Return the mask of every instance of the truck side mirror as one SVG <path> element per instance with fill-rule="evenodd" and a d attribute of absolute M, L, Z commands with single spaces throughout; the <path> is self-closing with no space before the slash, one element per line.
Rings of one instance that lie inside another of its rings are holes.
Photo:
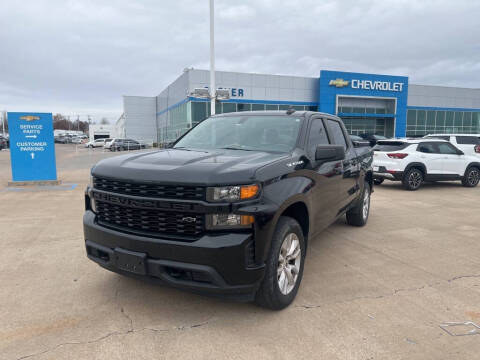
<path fill-rule="evenodd" d="M 319 145 L 316 149 L 315 156 L 315 160 L 318 161 L 336 161 L 345 159 L 345 148 L 341 145 Z"/>

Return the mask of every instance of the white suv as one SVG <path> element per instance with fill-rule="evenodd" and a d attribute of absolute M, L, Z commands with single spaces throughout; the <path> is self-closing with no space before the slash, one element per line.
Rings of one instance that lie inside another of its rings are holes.
<path fill-rule="evenodd" d="M 414 139 L 384 140 L 378 141 L 374 148 L 373 167 L 375 184 L 379 185 L 386 179 L 397 181 L 401 181 L 407 190 L 417 190 L 424 181 L 442 181 L 461 180 L 463 185 L 467 187 L 475 187 L 480 181 L 480 159 L 476 156 L 466 155 L 446 140 L 436 139 Z"/>
<path fill-rule="evenodd" d="M 467 155 L 474 155 L 480 157 L 480 134 L 429 134 L 423 138 L 434 139 L 442 139 L 448 141 L 461 150 Z"/>

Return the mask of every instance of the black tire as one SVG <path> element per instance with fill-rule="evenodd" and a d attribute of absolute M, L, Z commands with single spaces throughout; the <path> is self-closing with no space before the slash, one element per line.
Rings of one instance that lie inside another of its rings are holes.
<path fill-rule="evenodd" d="M 302 229 L 296 220 L 289 217 L 281 216 L 278 222 L 272 240 L 269 255 L 266 262 L 265 275 L 263 280 L 256 294 L 255 301 L 258 305 L 274 310 L 280 310 L 290 305 L 294 299 L 297 293 L 302 279 L 305 259 L 305 242 Z M 279 257 L 283 244 L 289 234 L 294 234 L 299 242 L 300 252 L 299 256 L 300 258 L 299 270 L 293 288 L 286 294 L 282 293 L 279 284 L 279 278 L 282 274 L 278 275 L 278 269 L 281 264 Z"/>
<path fill-rule="evenodd" d="M 477 166 L 472 166 L 467 169 L 462 180 L 462 185 L 465 187 L 476 187 L 478 184 L 480 180 L 480 168 L 476 167 Z"/>
<path fill-rule="evenodd" d="M 377 186 L 382 184 L 384 182 L 384 178 L 375 178 L 373 181 L 376 186 L 377 184 Z"/>
<path fill-rule="evenodd" d="M 359 226 L 357 227 L 365 226 L 368 220 L 370 208 L 370 202 L 371 188 L 369 183 L 365 182 L 364 188 L 361 197 L 358 202 L 356 206 L 348 211 L 347 210 L 346 217 L 347 223 L 352 226 Z"/>
<path fill-rule="evenodd" d="M 423 173 L 420 169 L 416 168 L 410 168 L 404 175 L 403 180 L 402 178 L 402 183 L 405 189 L 410 191 L 414 191 L 418 190 L 421 186 L 423 182 L 424 178 L 424 174 Z"/>

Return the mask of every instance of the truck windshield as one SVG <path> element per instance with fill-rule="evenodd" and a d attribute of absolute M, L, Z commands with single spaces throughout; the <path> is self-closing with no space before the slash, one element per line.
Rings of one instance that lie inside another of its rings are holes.
<path fill-rule="evenodd" d="M 302 118 L 287 116 L 272 116 L 274 115 L 262 116 L 248 115 L 240 116 L 224 116 L 208 118 L 199 124 L 181 139 L 177 143 L 173 148 L 216 149 L 225 149 L 258 151 L 277 152 L 290 152 L 295 146 L 303 120 Z"/>

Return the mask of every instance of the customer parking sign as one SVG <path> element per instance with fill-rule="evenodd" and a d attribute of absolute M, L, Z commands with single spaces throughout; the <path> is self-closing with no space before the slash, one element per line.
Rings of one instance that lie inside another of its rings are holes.
<path fill-rule="evenodd" d="M 10 137 L 10 149 L 12 177 L 13 181 L 40 181 L 57 180 L 52 113 L 26 113 L 8 112 L 8 125 Z"/>

